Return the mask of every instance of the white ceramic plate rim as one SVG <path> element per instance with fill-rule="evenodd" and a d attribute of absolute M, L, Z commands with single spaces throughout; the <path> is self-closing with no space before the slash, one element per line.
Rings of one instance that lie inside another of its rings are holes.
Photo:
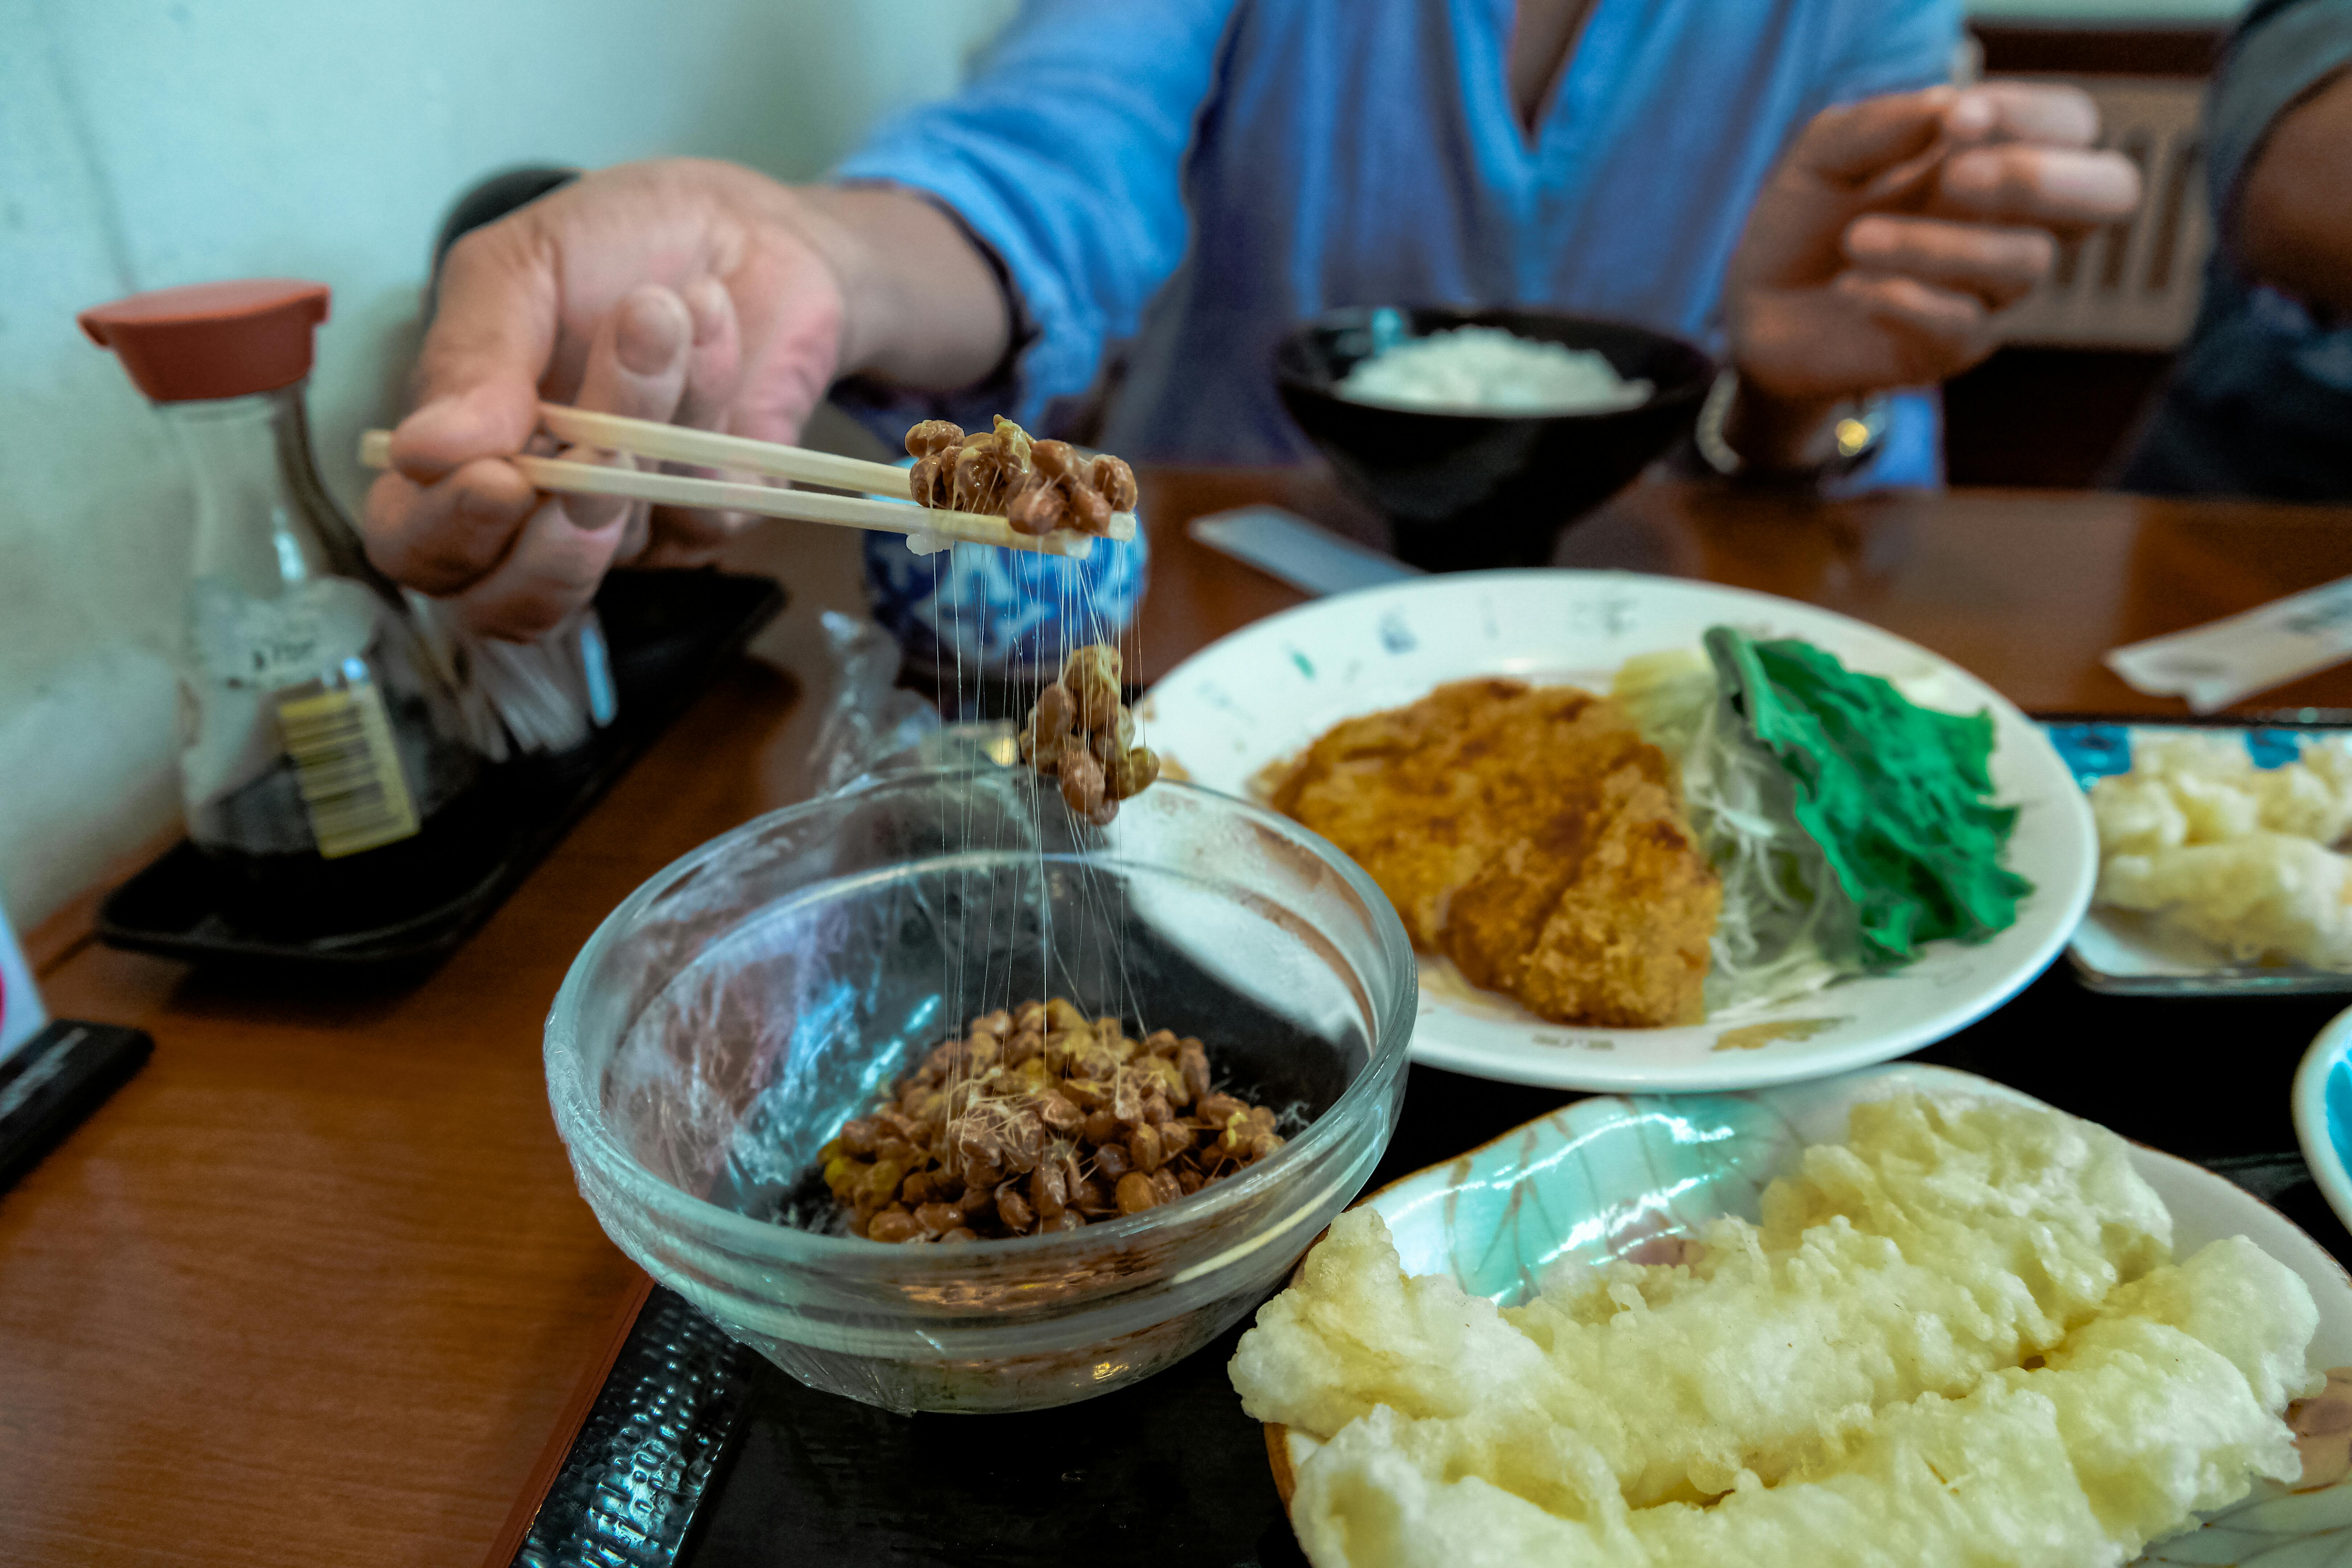
<path fill-rule="evenodd" d="M 1948 659 L 1858 619 L 1795 600 L 1709 583 L 1630 574 L 1543 570 L 1453 574 L 1320 598 L 1248 626 L 1197 652 L 1158 682 L 1140 711 L 1148 737 L 1196 782 L 1242 795 L 1255 766 L 1301 748 L 1339 718 L 1413 700 L 1437 681 L 1484 672 L 1570 679 L 1522 656 L 1423 674 L 1428 661 L 1415 660 L 1412 678 L 1391 687 L 1374 681 L 1341 710 L 1310 715 L 1272 752 L 1236 763 L 1195 742 L 1218 731 L 1217 713 L 1233 662 L 1257 659 L 1275 669 L 1316 642 L 1317 622 L 1329 617 L 1342 627 L 1453 597 L 1465 616 L 1485 598 L 1536 594 L 1560 600 L 1562 626 L 1576 619 L 1580 603 L 1703 602 L 1703 618 L 1790 623 L 1774 630 L 1828 641 L 1859 667 L 1906 677 L 1924 672 L 1951 691 L 1948 701 L 1989 709 L 2000 737 L 1992 765 L 2003 797 L 2035 810 L 2042 858 L 2018 867 L 2038 883 L 2013 928 L 1994 940 L 2008 956 L 1938 997 L 1907 998 L 1891 987 L 1927 990 L 1987 949 L 1960 950 L 1939 965 L 1935 952 L 1898 974 L 1853 982 L 1773 1007 L 1679 1029 L 1594 1029 L 1494 1016 L 1509 1004 L 1482 997 L 1478 1015 L 1447 995 L 1443 969 L 1424 960 L 1422 1011 L 1410 1052 L 1415 1061 L 1507 1081 L 1606 1092 L 1733 1090 L 1823 1077 L 1885 1060 L 1947 1037 L 1989 1013 L 2041 973 L 2060 954 L 2088 906 L 2098 864 L 2088 802 L 2041 728 L 1999 693 Z M 1780 1040 L 1762 1049 L 1717 1049 L 1724 1030 L 1752 1023 L 1829 1023 L 1821 1040 Z M 1684 641 L 1679 636 L 1616 648 L 1615 658 Z M 1562 631 L 1589 644 L 1598 633 Z"/>

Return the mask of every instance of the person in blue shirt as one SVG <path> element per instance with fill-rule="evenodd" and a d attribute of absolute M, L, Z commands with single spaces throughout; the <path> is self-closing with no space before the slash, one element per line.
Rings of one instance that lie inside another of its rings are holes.
<path fill-rule="evenodd" d="M 457 596 L 487 631 L 533 636 L 583 603 L 612 562 L 704 559 L 736 520 L 536 493 L 509 461 L 533 432 L 537 396 L 785 441 L 828 391 L 895 434 L 918 416 L 1007 414 L 1047 434 L 1099 403 L 1104 446 L 1137 458 L 1265 463 L 1303 455 L 1270 386 L 1269 348 L 1296 321 L 1340 304 L 1530 304 L 1625 319 L 1703 341 L 1737 372 L 1717 445 L 1746 471 L 1802 474 L 1833 456 L 1835 422 L 1858 400 L 1932 385 L 1990 351 L 1990 317 L 2047 275 L 2059 235 L 2128 214 L 2139 195 L 2131 164 L 2095 147 L 2096 113 L 2079 92 L 2024 84 L 1945 86 L 1961 37 L 1958 0 L 1033 0 L 964 91 L 884 127 L 826 183 L 796 188 L 724 163 L 669 159 L 595 171 L 465 237 L 447 255 L 409 415 L 367 504 L 367 547 L 383 569 L 429 593 Z M 1934 403 L 1910 398 L 1874 459 L 1885 481 L 1935 481 Z"/>
<path fill-rule="evenodd" d="M 2238 495 L 2301 501 L 2352 501 L 2352 0 L 2256 0 L 2236 28 L 2209 100 L 2206 116 L 2206 171 L 2217 238 L 2197 323 L 2121 482 L 2126 489 L 2154 493 Z"/>

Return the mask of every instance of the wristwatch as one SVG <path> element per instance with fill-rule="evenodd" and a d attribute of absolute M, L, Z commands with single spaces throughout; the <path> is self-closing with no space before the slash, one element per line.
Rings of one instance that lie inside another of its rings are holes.
<path fill-rule="evenodd" d="M 1858 401 L 1841 405 L 1832 426 L 1835 452 L 1821 463 L 1799 469 L 1754 470 L 1725 439 L 1724 429 L 1739 386 L 1737 370 L 1726 369 L 1718 374 L 1698 416 L 1693 441 L 1701 458 L 1711 470 L 1726 478 L 1746 477 L 1780 483 L 1822 483 L 1849 475 L 1871 458 L 1882 446 L 1890 419 L 1890 401 L 1884 393 L 1873 392 Z"/>

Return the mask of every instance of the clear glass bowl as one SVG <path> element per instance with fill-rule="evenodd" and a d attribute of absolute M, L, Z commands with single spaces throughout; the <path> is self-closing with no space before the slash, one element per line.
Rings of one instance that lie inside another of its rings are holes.
<path fill-rule="evenodd" d="M 1394 911 L 1366 876 L 1315 834 L 1243 801 L 1169 781 L 1129 803 L 1107 830 L 1080 823 L 1026 770 L 986 765 L 903 773 L 765 816 L 711 842 L 650 879 L 605 920 L 573 963 L 549 1017 L 545 1053 L 551 1104 L 583 1194 L 615 1243 L 656 1278 L 803 1383 L 894 1410 L 1010 1411 L 1068 1404 L 1141 1378 L 1197 1349 L 1260 1301 L 1373 1172 L 1398 1114 L 1418 987 L 1411 948 Z M 1069 995 L 1087 1012 L 1203 1037 L 1224 1088 L 1313 1118 L 1278 1153 L 1181 1202 L 1061 1235 L 956 1246 L 879 1244 L 775 1224 L 827 1140 L 895 1077 L 977 1013 L 1048 994 Z"/>

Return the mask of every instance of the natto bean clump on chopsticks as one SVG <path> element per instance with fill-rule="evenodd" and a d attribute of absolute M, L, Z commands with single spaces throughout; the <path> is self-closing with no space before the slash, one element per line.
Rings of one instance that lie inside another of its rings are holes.
<path fill-rule="evenodd" d="M 1066 442 L 1033 439 L 1021 426 L 999 416 L 991 431 L 968 434 L 946 420 L 928 420 L 912 426 L 906 437 L 907 450 L 916 460 L 909 479 L 911 497 L 923 507 L 1003 515 L 1015 531 L 1038 537 L 1063 527 L 1089 535 L 1108 534 L 1114 513 L 1132 510 L 1139 496 L 1133 469 L 1121 458 L 1106 454 L 1086 458 Z"/>

